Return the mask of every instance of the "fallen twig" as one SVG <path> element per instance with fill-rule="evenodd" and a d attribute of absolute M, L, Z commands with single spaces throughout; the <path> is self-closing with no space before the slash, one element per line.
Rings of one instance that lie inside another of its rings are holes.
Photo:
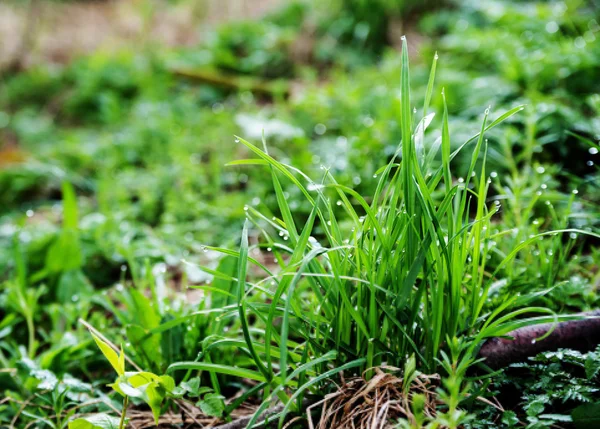
<path fill-rule="evenodd" d="M 267 81 L 251 76 L 245 76 L 226 74 L 220 71 L 207 69 L 172 68 L 171 71 L 175 75 L 189 79 L 200 83 L 235 91 L 246 90 L 265 96 L 270 97 L 281 96 L 285 97 L 289 96 L 290 90 L 289 83 L 283 80 Z"/>

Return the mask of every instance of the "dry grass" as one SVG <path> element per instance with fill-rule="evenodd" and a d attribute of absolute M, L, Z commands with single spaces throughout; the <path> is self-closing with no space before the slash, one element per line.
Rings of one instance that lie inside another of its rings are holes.
<path fill-rule="evenodd" d="M 439 384 L 439 376 L 419 374 L 413 380 L 410 388 L 404 389 L 402 378 L 395 375 L 399 370 L 393 368 L 376 368 L 374 376 L 368 381 L 362 377 L 354 378 L 347 381 L 342 380 L 342 384 L 335 393 L 329 394 L 321 401 L 308 408 L 322 407 L 321 415 L 316 427 L 309 414 L 309 429 L 355 429 L 362 428 L 377 429 L 392 428 L 394 422 L 403 417 L 411 422 L 414 418 L 410 406 L 414 394 L 423 394 L 426 400 L 424 413 L 427 417 L 434 417 L 436 410 L 436 388 Z"/>

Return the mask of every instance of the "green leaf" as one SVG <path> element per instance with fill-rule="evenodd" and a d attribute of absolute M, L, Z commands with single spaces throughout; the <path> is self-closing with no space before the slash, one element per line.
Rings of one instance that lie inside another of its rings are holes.
<path fill-rule="evenodd" d="M 501 418 L 502 423 L 508 425 L 509 427 L 513 427 L 517 425 L 519 422 L 519 420 L 515 412 L 511 411 L 504 411 L 502 415 L 502 420 Z"/>
<path fill-rule="evenodd" d="M 143 357 L 149 369 L 155 370 L 162 366 L 162 356 L 160 346 L 160 342 L 161 336 L 157 334 L 150 334 L 149 331 L 138 325 L 126 325 L 126 332 L 127 338 L 131 343 L 139 356 Z"/>
<path fill-rule="evenodd" d="M 196 404 L 201 408 L 202 412 L 208 416 L 215 417 L 222 417 L 225 407 L 224 401 L 224 397 L 216 393 L 207 393 L 202 400 Z"/>
<path fill-rule="evenodd" d="M 150 407 L 156 424 L 158 424 L 162 403 L 168 393 L 174 391 L 175 387 L 175 383 L 172 377 L 166 375 L 160 376 L 150 372 L 127 372 L 124 380 L 119 380 L 112 386 L 119 392 L 127 396 L 140 398 Z"/>
<path fill-rule="evenodd" d="M 119 423 L 120 419 L 109 415 L 104 413 L 99 413 L 79 418 L 69 422 L 68 427 L 70 429 L 116 429 L 119 427 Z"/>
<path fill-rule="evenodd" d="M 182 389 L 189 393 L 189 396 L 198 397 L 205 393 L 208 393 L 212 391 L 212 389 L 206 386 L 202 387 L 200 377 L 195 377 L 185 382 L 183 382 L 179 385 Z"/>
<path fill-rule="evenodd" d="M 37 389 L 42 390 L 53 390 L 58 384 L 58 379 L 52 371 L 44 369 L 38 370 L 33 370 L 30 375 L 35 378 L 41 382 L 37 385 Z"/>
<path fill-rule="evenodd" d="M 73 186 L 68 182 L 63 182 L 62 186 L 63 208 L 63 228 L 68 229 L 78 229 L 78 212 L 76 196 Z"/>
<path fill-rule="evenodd" d="M 55 241 L 48 250 L 46 258 L 46 270 L 50 273 L 56 274 L 66 271 L 78 269 L 83 265 L 83 258 L 79 242 L 79 236 L 77 230 L 73 229 L 63 229 Z"/>
<path fill-rule="evenodd" d="M 171 372 L 177 370 L 182 370 L 184 369 L 214 371 L 215 372 L 234 376 L 263 382 L 267 380 L 265 378 L 261 373 L 247 369 L 224 365 L 189 361 L 191 362 L 179 362 L 171 364 L 166 371 Z"/>
<path fill-rule="evenodd" d="M 121 351 L 120 356 L 107 344 L 91 332 L 92 336 L 103 354 L 108 361 L 115 370 L 119 376 L 125 375 L 124 354 L 122 348 Z"/>
<path fill-rule="evenodd" d="M 590 352 L 587 357 L 585 361 L 585 365 L 586 379 L 591 380 L 600 374 L 600 356 L 596 353 Z"/>
<path fill-rule="evenodd" d="M 83 255 L 79 241 L 78 224 L 78 216 L 77 203 L 74 189 L 70 183 L 66 182 L 62 185 L 63 201 L 63 227 L 57 239 L 50 247 L 46 255 L 46 270 L 50 273 L 59 273 L 80 268 L 83 264 Z"/>
<path fill-rule="evenodd" d="M 527 415 L 530 416 L 536 416 L 540 414 L 544 411 L 545 407 L 545 403 L 549 402 L 545 399 L 537 399 L 529 403 L 529 404 L 526 408 Z"/>
<path fill-rule="evenodd" d="M 555 421 L 566 422 L 572 422 L 572 417 L 568 415 L 558 414 L 542 414 L 538 416 L 541 419 L 551 420 Z"/>
<path fill-rule="evenodd" d="M 595 429 L 600 427 L 600 402 L 592 403 L 584 404 L 574 409 L 571 415 L 573 420 L 574 425 L 576 429 Z"/>
<path fill-rule="evenodd" d="M 94 293 L 94 289 L 92 285 L 81 269 L 75 269 L 63 272 L 60 276 L 56 291 L 56 297 L 61 303 L 65 303 L 75 301 L 83 297 L 89 297 Z"/>

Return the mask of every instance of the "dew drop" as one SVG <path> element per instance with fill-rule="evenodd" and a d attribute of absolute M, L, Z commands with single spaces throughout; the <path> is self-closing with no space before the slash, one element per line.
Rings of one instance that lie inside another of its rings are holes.
<path fill-rule="evenodd" d="M 316 124 L 314 128 L 314 132 L 318 135 L 322 135 L 326 132 L 327 128 L 325 124 L 319 123 L 317 124 Z"/>

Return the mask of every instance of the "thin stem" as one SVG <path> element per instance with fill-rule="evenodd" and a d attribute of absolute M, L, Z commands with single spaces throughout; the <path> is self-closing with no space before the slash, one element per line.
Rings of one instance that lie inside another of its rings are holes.
<path fill-rule="evenodd" d="M 128 405 L 128 396 L 125 396 L 123 403 L 123 406 L 120 419 L 119 425 L 119 429 L 124 429 L 125 426 L 124 426 L 126 414 L 126 412 Z"/>
<path fill-rule="evenodd" d="M 35 343 L 35 332 L 34 323 L 32 315 L 28 315 L 27 317 L 26 315 L 26 322 L 28 329 L 28 355 L 32 360 L 35 356 L 35 349 L 34 351 Z"/>

